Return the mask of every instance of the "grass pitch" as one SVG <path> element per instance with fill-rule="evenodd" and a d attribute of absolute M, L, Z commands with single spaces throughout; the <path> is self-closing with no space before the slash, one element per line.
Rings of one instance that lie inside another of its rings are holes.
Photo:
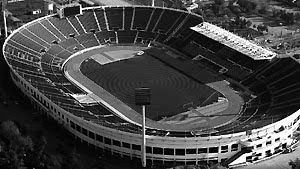
<path fill-rule="evenodd" d="M 167 65 L 149 55 L 145 54 L 140 56 L 135 56 L 129 59 L 118 60 L 120 59 L 119 55 L 123 55 L 123 52 L 114 51 L 104 52 L 98 55 L 100 57 L 113 58 L 117 58 L 116 60 L 105 64 L 101 64 L 93 59 L 89 59 L 82 63 L 80 70 L 87 77 L 126 104 L 141 114 L 141 107 L 135 105 L 134 89 L 140 87 L 151 87 L 151 105 L 147 107 L 147 117 L 154 120 L 160 120 L 161 118 L 175 115 L 185 111 L 192 106 L 199 106 L 216 91 L 213 89 L 192 79 Z"/>

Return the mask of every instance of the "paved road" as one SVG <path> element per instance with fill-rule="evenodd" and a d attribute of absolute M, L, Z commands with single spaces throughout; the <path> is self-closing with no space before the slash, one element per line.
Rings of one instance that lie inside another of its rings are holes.
<path fill-rule="evenodd" d="M 238 169 L 291 169 L 291 168 L 288 164 L 289 161 L 292 160 L 296 159 L 298 156 L 300 159 L 300 150 L 299 146 L 298 146 L 294 152 L 286 154 L 281 154 L 277 156 L 270 159 L 253 164 L 249 164 L 248 166 L 245 166 L 237 168 Z M 299 143 L 297 144 L 299 145 Z"/>
<path fill-rule="evenodd" d="M 132 5 L 132 4 L 123 0 L 90 0 L 93 2 L 105 5 L 112 6 L 123 6 Z"/>
<path fill-rule="evenodd" d="M 270 27 L 269 25 L 268 29 L 268 33 L 269 35 L 273 35 L 277 36 L 284 35 L 290 33 L 295 31 L 289 30 L 288 30 L 286 26 L 274 26 Z M 256 25 L 265 24 L 263 23 L 268 22 L 268 20 L 262 17 L 258 17 L 260 16 L 256 17 L 246 18 L 244 19 L 249 20 L 252 22 L 251 28 L 256 29 L 252 27 L 254 26 L 252 25 L 254 25 L 258 26 Z"/>

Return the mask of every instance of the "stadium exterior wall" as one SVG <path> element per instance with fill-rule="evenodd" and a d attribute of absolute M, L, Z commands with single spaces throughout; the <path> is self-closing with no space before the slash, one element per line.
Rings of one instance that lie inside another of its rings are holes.
<path fill-rule="evenodd" d="M 147 136 L 146 138 L 147 146 L 151 147 L 152 153 L 147 153 L 147 160 L 158 162 L 161 164 L 174 161 L 181 162 L 181 164 L 196 164 L 201 161 L 208 162 L 220 162 L 225 160 L 240 152 L 243 148 L 247 147 L 255 151 L 241 155 L 235 163 L 244 163 L 250 159 L 249 156 L 254 157 L 249 161 L 260 159 L 268 156 L 266 150 L 273 154 L 279 146 L 285 145 L 288 146 L 292 144 L 291 134 L 297 129 L 300 119 L 300 111 L 298 111 L 277 122 L 258 129 L 252 130 L 251 134 L 246 135 L 246 132 L 234 133 L 226 135 L 206 137 L 178 138 L 173 137 Z M 117 154 L 122 157 L 127 156 L 131 158 L 140 158 L 141 151 L 139 151 L 141 143 L 141 135 L 137 134 L 129 133 L 106 127 L 85 120 L 70 113 L 54 103 L 46 97 L 38 90 L 12 69 L 11 75 L 14 82 L 26 96 L 28 96 L 35 107 L 39 107 L 39 110 L 56 121 L 61 124 L 76 137 L 88 143 L 104 150 L 108 150 L 113 154 Z M 166 148 L 170 148 L 173 155 L 166 155 Z"/>

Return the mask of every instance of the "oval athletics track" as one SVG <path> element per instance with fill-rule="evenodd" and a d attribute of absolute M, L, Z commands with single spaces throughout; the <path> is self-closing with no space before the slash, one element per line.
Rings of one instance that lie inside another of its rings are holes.
<path fill-rule="evenodd" d="M 87 93 L 92 93 L 100 98 L 101 102 L 114 108 L 114 110 L 118 110 L 114 113 L 121 117 L 125 117 L 131 121 L 137 124 L 141 124 L 142 120 L 142 116 L 127 105 L 88 78 L 80 71 L 80 67 L 81 63 L 87 59 L 91 58 L 101 63 L 107 63 L 112 62 L 126 58 L 132 57 L 134 53 L 145 49 L 148 47 L 138 46 L 99 46 L 99 47 L 90 49 L 84 52 L 79 52 L 73 55 L 64 65 L 64 71 L 67 78 L 73 83 L 79 87 Z M 230 88 L 225 80 L 220 80 L 222 81 L 218 81 L 206 84 L 208 86 L 223 94 L 227 98 L 228 104 L 226 110 L 211 112 L 213 111 L 205 111 L 205 113 L 199 113 L 197 116 L 197 112 L 193 111 L 187 115 L 185 114 L 179 114 L 176 116 L 184 115 L 185 119 L 177 120 L 162 121 L 158 122 L 147 118 L 146 123 L 147 127 L 152 128 L 156 128 L 160 129 L 181 131 L 194 130 L 202 130 L 206 128 L 212 128 L 215 126 L 222 126 L 223 124 L 227 124 L 235 120 L 242 108 L 243 102 L 242 98 L 234 91 Z M 101 53 L 117 51 L 125 51 L 125 55 L 120 56 L 116 58 L 105 58 L 107 59 L 99 58 Z M 208 115 L 212 117 L 205 118 L 201 115 Z"/>

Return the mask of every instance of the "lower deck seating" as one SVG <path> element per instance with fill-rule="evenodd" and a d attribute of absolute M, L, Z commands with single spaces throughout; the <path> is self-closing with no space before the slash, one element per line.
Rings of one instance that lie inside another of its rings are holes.
<path fill-rule="evenodd" d="M 189 43 L 181 49 L 178 49 L 188 56 L 192 58 L 194 58 L 199 55 L 200 55 L 210 61 L 227 69 L 226 74 L 234 79 L 238 80 L 238 81 L 248 76 L 250 73 L 249 71 L 238 65 L 233 64 L 228 61 L 224 60 L 216 55 L 213 51 L 209 50 L 206 48 L 197 43 L 192 41 L 192 42 Z"/>
<path fill-rule="evenodd" d="M 100 42 L 102 44 L 104 44 L 108 42 L 108 41 L 112 43 L 115 43 L 116 41 L 116 35 L 114 31 L 103 31 L 99 32 L 95 33 L 95 34 L 97 38 Z"/>
<path fill-rule="evenodd" d="M 125 43 L 131 44 L 135 43 L 136 35 L 137 37 L 137 32 L 135 31 L 118 31 L 117 34 L 118 43 L 120 44 Z"/>
<path fill-rule="evenodd" d="M 88 41 L 95 40 L 96 40 L 95 34 L 91 33 L 85 33 L 87 34 L 83 34 L 75 37 L 75 38 L 78 42 L 79 43 L 81 44 Z"/>
<path fill-rule="evenodd" d="M 86 48 L 94 47 L 95 46 L 100 45 L 98 41 L 95 39 L 94 40 L 86 41 L 81 44 Z"/>

